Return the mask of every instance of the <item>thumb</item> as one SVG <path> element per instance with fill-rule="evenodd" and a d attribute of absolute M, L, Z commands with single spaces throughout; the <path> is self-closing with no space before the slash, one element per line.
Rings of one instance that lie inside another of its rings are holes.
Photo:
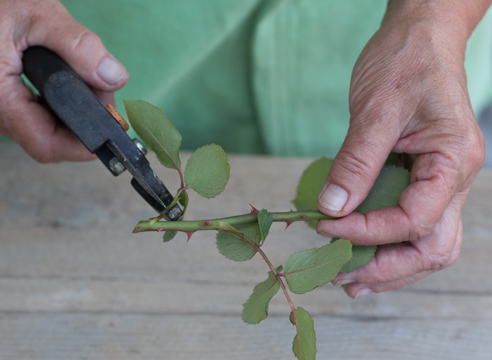
<path fill-rule="evenodd" d="M 32 8 L 33 12 L 31 26 L 26 38 L 27 46 L 42 45 L 53 51 L 66 61 L 81 78 L 92 88 L 107 92 L 112 92 L 122 87 L 128 81 L 128 73 L 125 67 L 112 55 L 106 49 L 99 37 L 76 21 L 58 1 L 51 1 L 47 7 L 44 3 Z"/>
<path fill-rule="evenodd" d="M 384 121 L 369 122 L 366 115 L 365 121 L 360 117 L 352 118 L 346 138 L 339 152 L 332 163 L 328 177 L 319 195 L 317 203 L 319 211 L 331 216 L 340 217 L 351 213 L 364 201 L 375 182 L 389 154 L 393 148 L 397 138 L 392 136 L 389 130 L 391 126 L 383 125 Z"/>

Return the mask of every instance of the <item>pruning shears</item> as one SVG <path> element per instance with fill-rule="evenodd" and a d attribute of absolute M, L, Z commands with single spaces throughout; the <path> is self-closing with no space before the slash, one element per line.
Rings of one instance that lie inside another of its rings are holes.
<path fill-rule="evenodd" d="M 129 127 L 124 120 L 113 107 L 103 105 L 89 88 L 59 56 L 44 47 L 38 46 L 26 49 L 23 54 L 23 67 L 25 75 L 39 92 L 43 100 L 60 121 L 71 130 L 89 151 L 97 156 L 100 160 L 113 175 L 117 176 L 126 170 L 132 175 L 131 186 L 159 213 L 165 213 L 165 217 L 169 220 L 177 220 L 182 216 L 182 211 L 178 205 L 168 208 L 173 202 L 173 197 L 162 182 L 151 168 L 149 162 L 146 158 L 147 149 L 136 139 L 131 139 L 126 132 Z"/>

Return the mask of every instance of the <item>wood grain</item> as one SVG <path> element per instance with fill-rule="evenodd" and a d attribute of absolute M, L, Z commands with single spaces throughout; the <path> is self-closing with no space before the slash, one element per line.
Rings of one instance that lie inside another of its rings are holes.
<path fill-rule="evenodd" d="M 213 233 L 196 233 L 187 245 L 184 235 L 164 245 L 159 234 L 130 234 L 137 221 L 155 215 L 130 187 L 128 173 L 115 178 L 98 162 L 73 164 L 37 165 L 12 143 L 0 143 L 0 315 L 0 359 L 293 359 L 290 348 L 294 330 L 287 318 L 289 310 L 281 296 L 275 297 L 271 303 L 269 319 L 256 326 L 245 325 L 240 317 L 242 303 L 247 299 L 256 283 L 265 279 L 268 270 L 260 259 L 244 263 L 234 263 L 224 258 L 217 252 Z M 463 211 L 464 239 L 462 254 L 455 265 L 406 288 L 351 301 L 341 289 L 330 285 L 294 299 L 314 315 L 320 359 L 490 359 L 492 352 L 492 289 L 490 257 L 492 253 L 492 229 L 490 195 L 492 191 L 492 171 L 482 171 L 474 184 Z M 211 218 L 248 212 L 249 204 L 274 211 L 289 210 L 299 175 L 312 160 L 239 156 L 231 156 L 232 176 L 226 192 L 214 201 L 192 196 L 193 207 L 188 215 L 190 219 Z M 284 232 L 282 224 L 276 224 L 264 248 L 275 264 L 281 264 L 295 251 L 321 245 L 326 242 L 303 224 L 295 224 Z M 171 171 L 164 169 L 157 172 L 171 190 L 177 186 L 177 179 Z"/>

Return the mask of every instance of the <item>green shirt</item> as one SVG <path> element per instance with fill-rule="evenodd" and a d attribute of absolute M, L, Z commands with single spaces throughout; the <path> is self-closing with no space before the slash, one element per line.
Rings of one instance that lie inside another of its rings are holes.
<path fill-rule="evenodd" d="M 296 156 L 334 156 L 342 143 L 348 127 L 348 94 L 352 68 L 363 47 L 379 26 L 387 1 L 361 0 L 146 0 L 63 0 L 62 2 L 76 19 L 100 36 L 106 46 L 130 71 L 130 79 L 127 85 L 117 93 L 117 106 L 123 112 L 122 99 L 144 99 L 163 109 L 182 134 L 184 148 L 194 148 L 212 142 L 220 144 L 229 152 L 263 153 Z M 477 114 L 490 99 L 492 54 L 489 15 L 481 23 L 470 40 L 467 52 L 467 66 L 470 96 Z"/>

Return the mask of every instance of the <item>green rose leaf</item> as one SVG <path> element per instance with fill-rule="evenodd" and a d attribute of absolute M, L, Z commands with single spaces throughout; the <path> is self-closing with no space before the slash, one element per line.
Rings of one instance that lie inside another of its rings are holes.
<path fill-rule="evenodd" d="M 192 154 L 187 164 L 184 175 L 186 185 L 194 190 L 203 197 L 212 198 L 218 195 L 224 190 L 230 175 L 230 167 L 226 153 L 219 145 L 214 144 L 210 144 L 199 148 Z"/>
<path fill-rule="evenodd" d="M 368 195 L 361 205 L 355 211 L 365 214 L 369 211 L 389 207 L 393 207 L 398 205 L 398 201 L 401 194 L 410 184 L 410 174 L 406 169 L 390 165 L 383 167 L 373 187 Z M 351 260 L 346 263 L 340 272 L 347 273 L 366 265 L 372 260 L 376 252 L 377 246 L 353 246 L 352 251 L 353 255 Z"/>
<path fill-rule="evenodd" d="M 368 246 L 352 245 L 352 256 L 350 260 L 345 263 L 341 270 L 342 273 L 348 273 L 356 269 L 366 265 L 371 261 L 374 256 L 378 246 Z M 331 240 L 331 244 L 336 241 L 341 239 L 336 237 Z"/>
<path fill-rule="evenodd" d="M 179 153 L 182 137 L 178 131 L 173 125 L 168 118 L 160 109 L 153 105 L 142 100 L 124 100 L 124 104 L 129 121 L 133 129 L 144 142 L 148 148 L 155 152 L 160 162 L 166 167 L 179 170 L 181 165 Z"/>
<path fill-rule="evenodd" d="M 179 193 L 178 198 L 179 203 L 183 206 L 183 210 L 182 213 L 181 218 L 183 218 L 187 209 L 189 202 L 189 197 L 187 192 L 185 191 L 183 191 Z"/>
<path fill-rule="evenodd" d="M 350 242 L 346 240 L 338 240 L 330 244 L 325 245 L 319 248 L 312 249 L 298 252 L 294 254 L 287 260 L 284 274 L 290 290 L 294 293 L 301 294 L 308 292 L 333 280 L 340 271 L 344 264 L 350 259 L 352 255 Z"/>
<path fill-rule="evenodd" d="M 280 284 L 276 276 L 270 271 L 267 279 L 259 284 L 253 289 L 253 293 L 243 305 L 242 318 L 247 324 L 257 324 L 268 317 L 268 309 L 270 301 L 280 288 Z M 282 266 L 280 266 L 275 270 L 278 272 L 282 271 Z"/>
<path fill-rule="evenodd" d="M 166 231 L 163 236 L 163 242 L 169 242 L 174 239 L 178 232 L 179 231 Z"/>
<path fill-rule="evenodd" d="M 399 162 L 399 154 L 397 153 L 391 152 L 388 157 L 385 163 L 385 165 L 392 165 L 397 166 Z"/>
<path fill-rule="evenodd" d="M 309 165 L 309 166 L 304 172 L 297 187 L 296 196 L 293 202 L 298 211 L 311 210 L 317 210 L 317 200 L 319 193 L 325 182 L 331 167 L 333 160 L 326 158 L 320 158 Z M 316 227 L 316 221 L 312 221 L 308 223 L 312 228 Z"/>
<path fill-rule="evenodd" d="M 254 246 L 234 235 L 234 232 L 226 231 L 219 231 L 216 238 L 217 247 L 220 253 L 227 258 L 234 261 L 246 261 L 252 259 L 257 252 Z M 257 223 L 254 223 L 236 227 L 236 231 L 241 233 L 248 239 L 258 245 L 261 241 L 260 229 Z"/>
<path fill-rule="evenodd" d="M 268 235 L 271 226 L 273 222 L 273 215 L 266 210 L 264 209 L 258 213 L 258 223 L 260 231 L 261 240 L 262 244 Z"/>
<path fill-rule="evenodd" d="M 393 207 L 398 205 L 398 201 L 401 194 L 410 184 L 410 174 L 406 169 L 391 165 L 383 167 L 373 187 L 368 195 L 361 205 L 355 211 L 365 214 L 369 211 L 389 207 Z M 352 251 L 353 255 L 351 260 L 346 263 L 340 272 L 347 273 L 366 265 L 371 261 L 375 254 L 377 246 L 353 246 Z"/>
<path fill-rule="evenodd" d="M 352 248 L 352 258 L 342 267 L 341 272 L 343 273 L 347 273 L 351 272 L 356 269 L 366 265 L 372 260 L 374 256 L 378 246 L 363 246 L 353 245 Z"/>
<path fill-rule="evenodd" d="M 390 165 L 391 166 L 384 166 L 379 175 L 374 185 L 366 198 L 356 210 L 358 212 L 364 214 L 369 211 L 389 207 L 393 207 L 398 205 L 398 201 L 401 194 L 410 184 L 410 173 L 406 169 Z"/>
<path fill-rule="evenodd" d="M 293 352 L 297 359 L 301 360 L 314 360 L 317 352 L 316 343 L 316 334 L 314 328 L 314 321 L 308 312 L 301 307 L 298 307 L 295 311 L 295 315 L 292 311 L 290 318 L 291 323 L 296 326 L 297 333 L 293 341 Z"/>
<path fill-rule="evenodd" d="M 392 165 L 385 165 L 381 171 L 373 187 L 365 200 L 355 211 L 365 214 L 369 211 L 387 207 L 397 206 L 400 195 L 410 185 L 410 174 L 406 169 Z M 320 191 L 326 180 L 332 163 L 331 159 L 322 158 L 315 161 L 306 169 L 301 178 L 294 203 L 298 210 L 312 210 L 317 208 L 317 198 Z M 352 246 L 353 258 L 345 264 L 341 271 L 345 273 L 350 272 L 369 263 L 372 259 L 376 251 L 377 246 Z M 395 161 L 394 154 L 388 162 L 390 163 Z M 315 228 L 316 223 L 314 221 L 309 224 Z"/>

